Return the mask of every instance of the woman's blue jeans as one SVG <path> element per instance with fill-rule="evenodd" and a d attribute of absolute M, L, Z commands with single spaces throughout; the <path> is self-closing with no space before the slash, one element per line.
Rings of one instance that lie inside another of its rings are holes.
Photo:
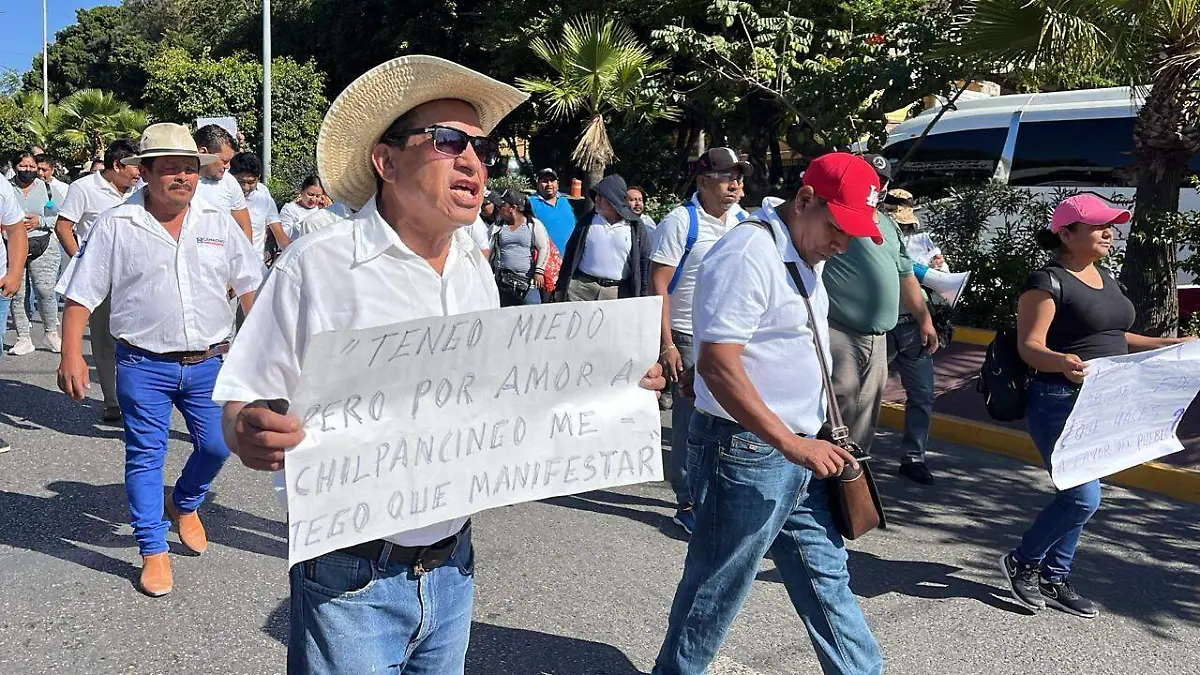
<path fill-rule="evenodd" d="M 1029 529 L 1024 533 L 1021 543 L 1013 553 L 1018 564 L 1040 567 L 1043 579 L 1052 582 L 1061 582 L 1069 576 L 1074 555 L 1084 526 L 1099 507 L 1101 499 L 1099 481 L 1095 480 L 1070 489 L 1057 491 L 1053 501 L 1043 509 Z M 1027 424 L 1029 433 L 1038 449 L 1048 471 L 1051 465 L 1051 454 L 1077 399 L 1080 386 L 1068 383 L 1055 383 L 1034 379 L 1029 382 L 1027 393 Z"/>

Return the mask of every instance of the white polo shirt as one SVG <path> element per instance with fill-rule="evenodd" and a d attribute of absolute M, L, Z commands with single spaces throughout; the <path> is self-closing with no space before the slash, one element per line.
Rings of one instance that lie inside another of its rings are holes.
<path fill-rule="evenodd" d="M 475 221 L 471 224 L 463 226 L 477 246 L 481 251 L 490 249 L 490 234 L 488 225 L 482 219 L 482 217 L 477 215 Z"/>
<path fill-rule="evenodd" d="M 24 219 L 26 214 L 21 204 L 16 190 L 8 180 L 0 180 L 0 226 L 6 227 L 17 224 Z M 6 275 L 8 271 L 8 257 L 5 242 L 5 237 L 0 236 L 0 276 Z"/>
<path fill-rule="evenodd" d="M 131 188 L 124 193 L 106 179 L 101 172 L 95 172 L 81 177 L 69 186 L 66 197 L 58 207 L 58 217 L 64 218 L 74 223 L 73 231 L 78 242 L 85 241 L 92 226 L 101 213 L 124 202 L 137 188 Z"/>
<path fill-rule="evenodd" d="M 280 210 L 280 221 L 285 233 L 291 239 L 295 239 L 304 234 L 301 230 L 301 223 L 309 217 L 321 211 L 320 207 L 308 208 L 303 207 L 297 202 L 293 201 L 285 204 Z"/>
<path fill-rule="evenodd" d="M 696 340 L 702 343 L 744 344 L 741 361 L 749 379 L 768 407 L 794 432 L 810 436 L 816 435 L 824 421 L 824 398 L 821 375 L 804 302 L 782 261 L 796 262 L 811 299 L 827 362 L 831 363 L 828 336 L 828 296 L 821 280 L 822 262 L 813 270 L 800 258 L 783 223 L 769 204 L 754 215 L 771 223 L 776 240 L 756 225 L 739 225 L 713 246 L 700 267 L 693 320 Z M 714 398 L 699 373 L 695 382 L 696 408 L 710 414 L 736 421 Z"/>
<path fill-rule="evenodd" d="M 697 192 L 689 202 L 697 208 L 698 222 L 698 236 L 686 260 L 674 291 L 669 297 L 671 329 L 687 334 L 692 334 L 692 314 L 697 275 L 701 263 L 714 244 L 731 228 L 739 223 L 739 214 L 746 214 L 743 208 L 735 204 L 727 212 L 722 220 L 714 217 L 703 210 Z M 690 225 L 687 206 L 679 206 L 672 210 L 658 225 L 655 232 L 654 251 L 650 258 L 652 262 L 678 268 L 684 253 Z"/>
<path fill-rule="evenodd" d="M 435 316 L 447 316 L 499 307 L 499 295 L 489 266 L 464 228 L 456 228 L 442 275 L 437 274 L 427 262 L 409 249 L 379 213 L 373 197 L 353 218 L 340 220 L 291 244 L 278 259 L 220 372 L 212 397 L 218 402 L 292 399 L 296 391 L 302 359 L 311 336 L 325 331 L 362 329 Z M 406 546 L 430 545 L 457 532 L 467 520 L 459 518 L 388 537 L 389 541 Z M 280 497 L 286 500 L 282 470 L 274 478 Z"/>
<path fill-rule="evenodd" d="M 255 250 L 261 253 L 265 251 L 266 233 L 269 224 L 281 222 L 279 211 L 269 191 L 264 184 L 260 182 L 246 200 L 251 222 L 252 236 L 252 244 Z"/>
<path fill-rule="evenodd" d="M 255 291 L 262 281 L 262 256 L 256 253 L 229 212 L 194 195 L 177 242 L 145 208 L 144 190 L 137 192 L 124 203 L 104 213 L 93 225 L 88 238 L 76 255 L 69 279 L 64 279 L 65 296 L 93 311 L 111 292 L 111 334 L 149 352 L 201 351 L 228 338 L 235 313 L 227 297 L 228 286 L 239 296 Z"/>
<path fill-rule="evenodd" d="M 221 179 L 212 179 L 201 176 L 198 181 L 195 195 L 213 205 L 231 212 L 248 208 L 247 202 L 239 184 L 232 174 L 226 170 Z"/>
<path fill-rule="evenodd" d="M 629 223 L 621 219 L 614 223 L 609 223 L 598 212 L 593 219 L 578 266 L 578 270 L 597 278 L 617 281 L 624 279 L 632 245 L 633 230 Z"/>

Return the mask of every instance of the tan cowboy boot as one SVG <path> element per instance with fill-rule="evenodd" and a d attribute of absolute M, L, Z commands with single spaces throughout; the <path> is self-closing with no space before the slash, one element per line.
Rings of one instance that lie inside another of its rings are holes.
<path fill-rule="evenodd" d="M 143 557 L 143 567 L 140 579 L 140 585 L 143 592 L 152 597 L 164 596 L 172 591 L 173 583 L 168 553 L 164 552 Z"/>
<path fill-rule="evenodd" d="M 204 553 L 208 545 L 206 533 L 197 512 L 185 513 L 179 512 L 171 499 L 167 499 L 167 512 L 170 519 L 177 523 L 180 540 L 190 550 L 197 554 Z"/>

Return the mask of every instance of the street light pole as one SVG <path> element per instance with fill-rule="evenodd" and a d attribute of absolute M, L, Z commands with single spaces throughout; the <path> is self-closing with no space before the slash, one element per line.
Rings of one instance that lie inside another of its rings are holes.
<path fill-rule="evenodd" d="M 43 55 L 42 67 L 43 73 L 43 117 L 48 116 L 48 76 L 47 17 L 47 0 L 42 0 L 43 10 Z"/>
<path fill-rule="evenodd" d="M 263 123 L 262 161 L 265 180 L 269 179 L 271 174 L 271 156 L 272 120 L 271 101 L 272 95 L 271 72 L 271 17 L 270 0 L 263 0 Z"/>

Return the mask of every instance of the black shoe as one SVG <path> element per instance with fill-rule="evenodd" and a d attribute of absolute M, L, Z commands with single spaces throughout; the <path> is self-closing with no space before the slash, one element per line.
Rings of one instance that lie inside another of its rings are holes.
<path fill-rule="evenodd" d="M 1086 618 L 1093 618 L 1098 615 L 1098 611 L 1094 603 L 1078 594 L 1068 580 L 1055 583 L 1039 580 L 1039 587 L 1041 595 L 1045 598 L 1046 604 L 1067 613 Z"/>
<path fill-rule="evenodd" d="M 119 406 L 108 406 L 103 409 L 101 417 L 102 422 L 109 424 L 115 424 L 121 422 L 123 419 L 123 415 Z"/>
<path fill-rule="evenodd" d="M 1013 598 L 1020 604 L 1031 610 L 1040 610 L 1045 608 L 1046 604 L 1043 594 L 1039 587 L 1039 571 L 1037 567 L 1019 565 L 1010 552 L 1000 558 L 1000 567 L 1009 582 Z"/>
<path fill-rule="evenodd" d="M 0 438 L 0 454 L 8 452 L 12 449 L 10 444 L 2 438 Z"/>
<path fill-rule="evenodd" d="M 925 485 L 929 485 L 933 484 L 934 480 L 931 473 L 924 462 L 902 462 L 899 467 L 898 474 L 906 477 L 918 483 Z"/>

